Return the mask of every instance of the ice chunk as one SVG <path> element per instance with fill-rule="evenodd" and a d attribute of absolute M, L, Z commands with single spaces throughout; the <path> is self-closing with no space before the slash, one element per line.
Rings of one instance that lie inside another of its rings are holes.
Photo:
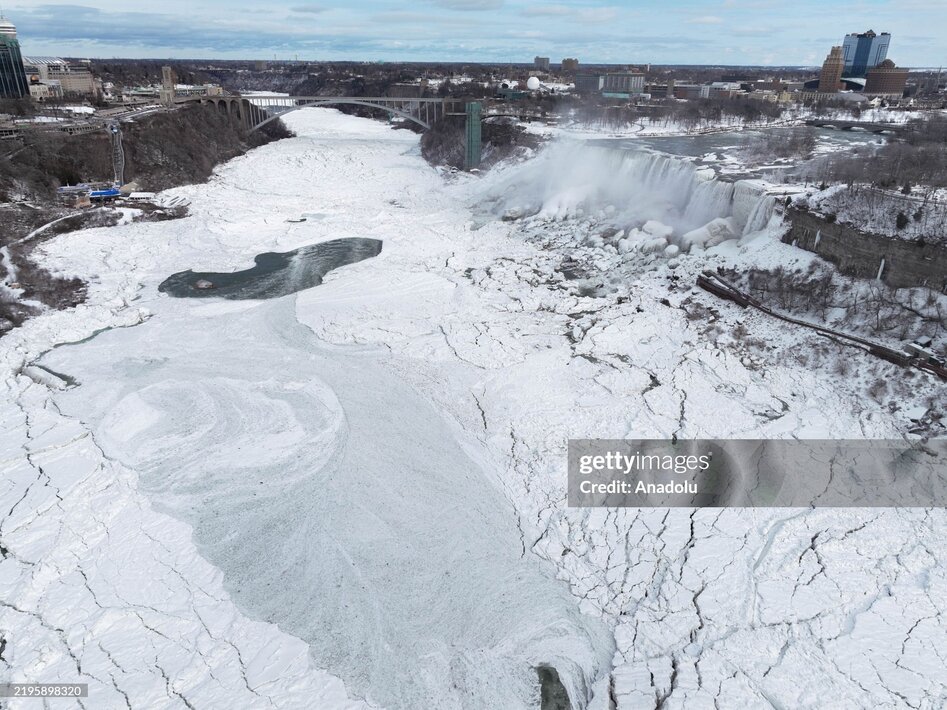
<path fill-rule="evenodd" d="M 655 238 L 644 241 L 641 245 L 641 251 L 645 253 L 656 253 L 664 250 L 668 245 L 666 239 L 662 237 L 658 238 Z"/>
<path fill-rule="evenodd" d="M 738 238 L 738 234 L 734 231 L 731 218 L 717 218 L 699 228 L 686 233 L 680 239 L 683 249 L 689 249 L 694 246 L 707 247 L 715 246 L 725 241 Z"/>
<path fill-rule="evenodd" d="M 648 220 L 642 227 L 643 231 L 655 237 L 667 238 L 674 232 L 673 227 L 671 227 L 655 220 Z"/>

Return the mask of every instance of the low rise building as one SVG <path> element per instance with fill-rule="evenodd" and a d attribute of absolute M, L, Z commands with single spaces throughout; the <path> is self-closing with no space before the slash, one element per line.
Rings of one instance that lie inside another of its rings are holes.
<path fill-rule="evenodd" d="M 63 98 L 63 92 L 61 84 L 57 81 L 30 81 L 29 86 L 30 96 L 34 101 L 43 102 L 59 100 Z"/>
<path fill-rule="evenodd" d="M 529 92 L 520 88 L 504 85 L 496 89 L 496 98 L 511 101 L 516 101 L 528 98 L 529 96 Z"/>
<path fill-rule="evenodd" d="M 772 103 L 787 103 L 791 101 L 793 96 L 789 91 L 783 90 L 768 90 L 756 90 L 745 94 L 746 98 Z"/>
<path fill-rule="evenodd" d="M 602 75 L 590 73 L 577 73 L 575 77 L 575 89 L 577 93 L 584 94 L 597 94 L 602 90 L 604 77 Z"/>
<path fill-rule="evenodd" d="M 656 98 L 667 98 L 673 96 L 673 85 L 652 83 L 645 86 L 645 92 Z"/>
<path fill-rule="evenodd" d="M 709 93 L 710 87 L 696 84 L 675 84 L 673 87 L 673 97 L 679 99 L 687 99 L 689 100 L 709 97 Z"/>
<path fill-rule="evenodd" d="M 144 87 L 136 87 L 124 90 L 121 97 L 123 101 L 130 102 L 139 101 L 153 98 L 157 99 L 159 96 L 159 88 L 152 86 L 150 87 L 146 86 Z"/>
<path fill-rule="evenodd" d="M 866 77 L 865 94 L 871 96 L 879 96 L 893 98 L 899 98 L 903 96 L 909 73 L 907 69 L 898 68 L 891 59 L 886 59 L 868 71 Z"/>
<path fill-rule="evenodd" d="M 88 97 L 95 97 L 101 95 L 101 85 L 94 77 L 89 66 L 84 64 L 70 64 L 61 58 L 51 57 L 25 57 L 24 63 L 27 73 L 38 78 L 38 82 L 45 83 L 52 81 L 58 82 L 64 96 L 73 95 Z"/>
<path fill-rule="evenodd" d="M 635 72 L 615 72 L 606 74 L 603 76 L 602 91 L 602 95 L 611 98 L 630 98 L 634 95 L 643 93 L 645 76 L 643 73 Z"/>
<path fill-rule="evenodd" d="M 223 95 L 223 89 L 219 85 L 213 84 L 194 85 L 178 84 L 174 84 L 174 94 L 177 96 L 219 96 Z"/>

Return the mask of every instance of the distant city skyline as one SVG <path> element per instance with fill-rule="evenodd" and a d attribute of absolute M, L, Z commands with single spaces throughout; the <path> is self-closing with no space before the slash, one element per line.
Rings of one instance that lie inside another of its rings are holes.
<path fill-rule="evenodd" d="M 582 63 L 624 63 L 819 66 L 832 46 L 841 44 L 845 34 L 869 30 L 892 33 L 889 55 L 900 67 L 947 67 L 947 39 L 938 31 L 947 26 L 947 4 L 942 0 L 796 0 L 790 4 L 780 0 L 641 0 L 633 5 L 583 0 L 539 3 L 516 0 L 418 0 L 410 6 L 391 0 L 295 0 L 264 4 L 242 0 L 167 0 L 144 11 L 129 10 L 129 3 L 116 0 L 83 0 L 73 4 L 22 2 L 3 6 L 3 14 L 16 25 L 24 54 L 85 57 L 261 59 L 427 61 L 462 61 L 531 63 L 534 55 L 549 56 L 556 65 L 562 57 L 577 56 Z"/>

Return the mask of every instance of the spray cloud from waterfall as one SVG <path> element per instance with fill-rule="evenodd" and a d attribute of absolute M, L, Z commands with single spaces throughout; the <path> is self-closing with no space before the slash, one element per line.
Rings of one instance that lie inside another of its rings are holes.
<path fill-rule="evenodd" d="M 775 200 L 753 181 L 727 182 L 715 179 L 710 169 L 699 170 L 687 160 L 644 150 L 617 149 L 571 142 L 552 144 L 535 159 L 512 168 L 490 188 L 485 200 L 494 212 L 509 220 L 527 217 L 545 221 L 589 220 L 615 228 L 618 235 L 617 244 L 621 251 L 665 252 L 670 257 L 694 247 L 710 247 L 728 240 L 741 239 L 764 228 L 772 215 Z"/>

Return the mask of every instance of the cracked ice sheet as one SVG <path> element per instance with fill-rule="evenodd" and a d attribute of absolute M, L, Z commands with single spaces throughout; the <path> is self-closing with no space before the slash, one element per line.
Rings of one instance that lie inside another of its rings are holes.
<path fill-rule="evenodd" d="M 274 637 L 263 662 L 242 645 L 236 626 L 251 624 L 230 604 L 305 638 L 318 666 L 338 671 L 352 694 L 406 707 L 457 707 L 465 696 L 481 706 L 527 707 L 537 699 L 535 664 L 555 664 L 573 697 L 580 701 L 607 670 L 614 643 L 599 619 L 580 614 L 576 602 L 537 557 L 525 553 L 515 514 L 482 474 L 483 455 L 458 427 L 385 371 L 400 368 L 383 362 L 384 352 L 348 350 L 344 357 L 316 356 L 311 332 L 294 321 L 293 298 L 269 304 L 180 301 L 158 295 L 154 288 L 168 273 L 183 269 L 244 269 L 261 250 L 283 251 L 320 240 L 350 235 L 382 237 L 397 255 L 397 240 L 464 226 L 465 212 L 439 205 L 431 192 L 441 181 L 417 157 L 417 137 L 320 110 L 311 136 L 285 142 L 228 163 L 208 185 L 179 189 L 191 202 L 192 217 L 153 229 L 140 224 L 68 235 L 46 246 L 51 263 L 92 280 L 89 303 L 72 313 L 35 319 L 2 344 L 11 371 L 56 344 L 81 341 L 98 330 L 146 323 L 51 352 L 42 362 L 81 384 L 50 401 L 47 389 L 20 377 L 25 391 L 42 393 L 42 403 L 16 394 L 19 405 L 45 434 L 44 412 L 52 412 L 51 426 L 91 447 L 73 452 L 100 480 L 98 537 L 83 536 L 71 556 L 65 592 L 47 589 L 27 569 L 11 568 L 11 597 L 42 606 L 48 597 L 70 598 L 67 614 L 44 620 L 60 637 L 61 678 L 81 668 L 106 706 L 122 707 L 127 693 L 133 705 L 213 707 L 210 697 L 229 706 L 258 706 L 244 689 L 274 697 L 277 706 L 347 707 L 345 691 L 337 678 L 305 667 L 305 645 L 266 624 L 255 625 Z M 33 495 L 90 521 L 78 484 L 64 481 L 80 467 L 49 462 L 40 478 L 26 466 L 24 511 L 36 510 Z M 11 557 L 35 545 L 35 554 L 50 555 L 62 545 L 61 526 L 31 519 L 12 537 Z M 135 514 L 120 516 L 108 483 L 119 477 L 136 497 Z M 195 554 L 188 529 L 147 506 L 138 491 L 149 494 L 152 505 L 190 523 L 201 552 L 225 570 L 223 577 Z M 112 527 L 146 515 L 159 519 L 142 539 L 118 536 Z M 406 204 L 424 207 L 411 232 L 390 228 Z M 284 220 L 315 209 L 323 219 L 298 225 Z M 319 378 L 321 370 L 333 371 L 338 397 Z M 50 498 L 46 476 L 65 484 Z M 366 284 L 365 272 L 352 268 L 349 281 Z M 265 203 L 247 198 L 261 189 L 273 197 Z M 441 290 L 445 284 L 421 282 L 420 291 Z M 364 490 L 342 483 L 359 473 Z M 151 652 L 171 638 L 175 652 Z M 439 349 L 450 337 L 437 332 Z M 452 251 L 425 256 L 445 260 Z M 261 665 L 270 683 L 261 687 Z"/>
<path fill-rule="evenodd" d="M 906 421 L 866 403 L 864 396 L 837 378 L 784 361 L 767 361 L 764 367 L 704 339 L 680 309 L 662 271 L 641 273 L 629 288 L 626 305 L 567 295 L 557 287 L 555 266 L 565 254 L 537 248 L 508 224 L 490 223 L 473 232 L 431 233 L 389 251 L 384 262 L 363 264 L 368 292 L 342 283 L 304 292 L 298 299 L 299 318 L 333 342 L 380 343 L 413 360 L 406 373 L 426 395 L 480 437 L 496 457 L 496 478 L 518 508 L 530 548 L 556 565 L 586 609 L 614 622 L 618 649 L 610 688 L 620 708 L 646 707 L 817 706 L 834 697 L 837 707 L 891 706 L 940 707 L 947 691 L 945 630 L 944 512 L 907 510 L 575 511 L 565 509 L 565 441 L 571 437 L 836 437 L 896 437 L 905 433 Z M 804 263 L 812 257 L 764 239 L 736 252 L 729 244 L 708 256 L 710 263 Z M 774 343 L 806 342 L 808 337 L 751 314 L 753 329 Z M 476 187 L 464 181 L 451 191 L 459 203 Z M 696 260 L 681 271 L 691 278 L 707 264 Z"/>
<path fill-rule="evenodd" d="M 88 708 L 135 707 L 215 707 L 224 694 L 236 706 L 306 708 L 310 701 L 355 708 L 340 681 L 310 667 L 306 645 L 267 624 L 250 621 L 236 610 L 223 590 L 221 574 L 197 555 L 187 526 L 153 510 L 138 491 L 134 474 L 106 457 L 78 421 L 62 416 L 45 389 L 21 377 L 5 383 L 10 398 L 0 411 L 5 433 L 17 433 L 21 447 L 19 456 L 4 440 L 2 471 L 5 484 L 0 531 L 4 552 L 0 565 L 0 625 L 9 640 L 0 667 L 8 680 L 19 682 L 89 682 Z M 32 701 L 9 701 L 9 707 L 28 707 Z"/>
<path fill-rule="evenodd" d="M 355 347 L 325 348 L 296 320 L 290 296 L 229 315 L 197 316 L 179 300 L 139 329 L 109 332 L 82 346 L 62 348 L 43 359 L 56 370 L 71 373 L 86 384 L 56 397 L 65 414 L 86 420 L 105 451 L 139 474 L 140 486 L 156 504 L 191 523 L 200 551 L 223 571 L 226 587 L 242 609 L 306 640 L 318 664 L 341 677 L 355 691 L 389 707 L 530 707 L 535 695 L 536 665 L 555 665 L 574 697 L 585 697 L 588 687 L 606 670 L 613 646 L 605 624 L 580 613 L 566 586 L 552 579 L 533 556 L 524 556 L 512 508 L 488 482 L 457 431 L 407 385 L 387 373 L 384 351 Z"/>
<path fill-rule="evenodd" d="M 4 681 L 90 682 L 89 707 L 363 707 L 352 699 L 339 679 L 312 666 L 307 645 L 270 624 L 253 621 L 235 608 L 224 588 L 222 575 L 196 552 L 189 527 L 155 510 L 140 492 L 137 474 L 105 456 L 80 420 L 62 416 L 43 384 L 56 379 L 44 375 L 40 384 L 16 372 L 38 372 L 23 366 L 51 347 L 88 338 L 103 330 L 137 325 L 152 315 L 140 302 L 143 282 L 152 298 L 156 279 L 198 262 L 203 254 L 216 255 L 215 268 L 237 268 L 284 237 L 286 249 L 324 236 L 286 234 L 282 225 L 274 231 L 267 210 L 241 210 L 246 188 L 229 205 L 216 199 L 217 192 L 228 189 L 229 167 L 206 185 L 174 190 L 196 197 L 198 217 L 185 221 L 193 231 L 129 225 L 115 231 L 89 230 L 48 246 L 64 270 L 93 279 L 89 301 L 74 310 L 47 313 L 0 340 L 4 395 L 0 415 L 0 625 L 8 640 L 0 666 Z M 290 195 L 288 209 L 299 209 L 312 203 Z M 233 227 L 242 217 L 249 228 L 243 231 Z M 273 193 L 277 211 L 282 200 Z"/>
<path fill-rule="evenodd" d="M 372 235 L 386 240 L 382 256 L 330 274 L 324 285 L 299 295 L 298 315 L 319 335 L 338 343 L 384 344 L 395 355 L 389 364 L 431 402 L 487 445 L 480 455 L 519 512 L 525 546 L 552 562 L 584 608 L 615 625 L 618 650 L 610 686 L 621 707 L 694 704 L 814 705 L 813 696 L 838 698 L 841 707 L 914 704 L 935 707 L 943 694 L 943 545 L 943 515 L 916 511 L 747 511 L 568 511 L 564 509 L 564 443 L 569 436 L 728 436 L 881 436 L 898 434 L 901 424 L 886 413 L 867 410 L 861 399 L 828 376 L 777 362 L 759 370 L 701 340 L 678 311 L 657 302 L 669 292 L 661 274 L 641 274 L 625 307 L 548 288 L 563 254 L 537 248 L 504 224 L 490 224 L 473 233 L 462 206 L 474 182 L 444 187 L 411 151 L 400 157 L 372 147 L 388 131 L 355 119 L 307 121 L 326 112 L 301 112 L 290 118 L 318 151 L 311 155 L 280 155 L 288 170 L 330 174 L 337 188 L 315 197 L 327 218 L 301 227 L 284 225 L 279 210 L 313 211 L 313 196 L 293 194 L 283 173 L 265 186 L 273 214 L 249 200 L 215 200 L 214 189 L 246 192 L 254 182 L 239 179 L 240 165 L 260 152 L 234 162 L 207 188 L 192 188 L 197 206 L 186 231 L 138 225 L 134 241 L 121 231 L 96 230 L 59 239 L 50 248 L 60 267 L 100 272 L 92 307 L 79 313 L 89 323 L 136 323 L 155 296 L 147 291 L 171 271 L 186 268 L 243 268 L 262 247 L 282 251 L 322 238 Z M 48 337 L 53 342 L 79 338 L 84 330 L 56 314 L 29 322 L 34 331 L 19 353 Z M 228 314 L 242 309 L 230 304 L 192 305 L 195 315 Z M 383 192 L 368 210 L 359 199 L 368 184 Z M 89 264 L 77 266 L 74 254 L 91 244 Z M 926 542 L 909 558 L 902 547 L 918 538 Z M 758 325 L 775 339 L 785 331 L 764 322 Z M 907 611 L 900 616 L 889 613 L 888 598 Z M 803 686 L 791 675 L 806 660 Z M 830 603 L 812 604 L 834 587 Z M 627 323 L 626 341 L 612 323 Z M 787 611 L 785 590 L 795 590 Z"/>

